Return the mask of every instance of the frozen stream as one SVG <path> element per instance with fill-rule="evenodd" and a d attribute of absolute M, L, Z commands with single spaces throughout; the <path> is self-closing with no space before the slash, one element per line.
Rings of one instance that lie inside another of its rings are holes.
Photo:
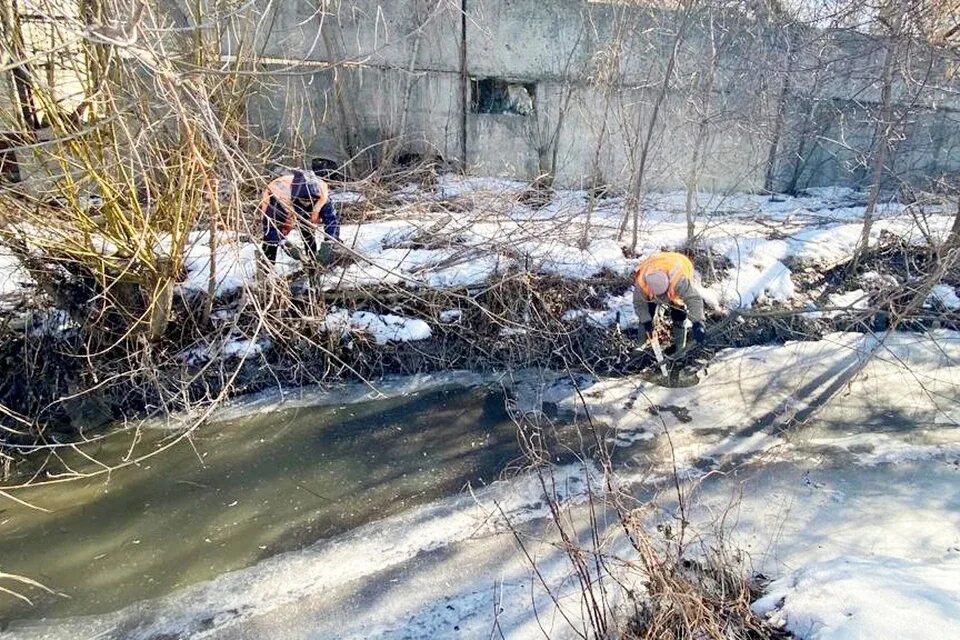
<path fill-rule="evenodd" d="M 515 429 L 506 412 L 502 392 L 487 386 L 430 389 L 377 401 L 254 412 L 252 416 L 221 421 L 202 428 L 191 439 L 141 464 L 106 476 L 17 492 L 17 497 L 53 512 L 44 514 L 9 501 L 0 504 L 0 569 L 32 577 L 62 594 L 54 597 L 31 591 L 36 607 L 0 595 L 0 619 L 60 617 L 106 613 L 255 563 L 276 554 L 335 537 L 371 521 L 389 517 L 444 496 L 492 482 L 520 456 Z M 85 452 L 102 460 L 118 460 L 127 454 L 136 435 L 132 429 L 85 448 Z M 171 431 L 156 428 L 140 431 L 139 454 L 162 443 Z M 91 469 L 74 454 L 69 461 L 74 468 Z"/>
<path fill-rule="evenodd" d="M 50 519 L 6 507 L 2 568 L 61 576 L 60 589 L 74 588 L 74 601 L 47 600 L 25 620 L 15 621 L 0 638 L 24 638 L 489 638 L 575 637 L 582 609 L 566 558 L 553 546 L 539 484 L 534 476 L 507 474 L 507 479 L 483 486 L 518 458 L 517 438 L 498 394 L 477 386 L 469 390 L 439 389 L 375 403 L 267 413 L 239 422 L 215 425 L 194 442 L 205 467 L 189 447 L 168 464 L 155 463 L 132 474 L 137 493 L 108 508 L 122 477 L 45 504 L 72 514 L 73 533 Z M 944 331 L 927 334 L 832 334 L 821 340 L 722 352 L 698 386 L 667 390 L 635 377 L 593 380 L 577 392 L 564 382 L 515 384 L 513 392 L 520 406 L 589 415 L 605 427 L 602 436 L 614 452 L 619 480 L 654 508 L 646 510 L 652 522 L 674 522 L 676 507 L 670 479 L 675 471 L 683 478 L 692 533 L 708 543 L 718 530 L 749 558 L 749 567 L 777 579 L 769 608 L 803 639 L 960 637 L 960 438 L 960 335 Z M 570 457 L 555 466 L 554 481 L 576 527 L 587 525 L 586 487 L 599 488 L 596 466 Z M 629 556 L 629 549 L 614 539 L 619 526 L 601 509 L 597 525 L 612 537 L 605 553 Z M 517 526 L 541 574 L 536 578 L 505 524 Z M 165 504 L 169 517 L 149 517 Z M 461 490 L 469 480 L 476 492 Z"/>

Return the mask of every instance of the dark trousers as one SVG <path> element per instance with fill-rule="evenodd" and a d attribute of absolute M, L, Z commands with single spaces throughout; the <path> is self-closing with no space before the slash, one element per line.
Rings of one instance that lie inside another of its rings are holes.
<path fill-rule="evenodd" d="M 686 348 L 686 330 L 684 324 L 688 315 L 686 309 L 667 304 L 669 310 L 672 327 L 672 345 L 664 351 L 668 356 Z M 655 314 L 657 303 L 649 301 L 648 307 L 652 319 Z"/>
<path fill-rule="evenodd" d="M 275 235 L 271 235 L 265 234 L 262 246 L 262 250 L 266 258 L 271 264 L 275 264 L 277 258 L 279 246 L 283 239 L 278 230 Z M 320 257 L 320 250 L 311 229 L 301 227 L 301 233 L 309 258 L 314 261 L 319 261 Z"/>
<path fill-rule="evenodd" d="M 669 305 L 670 317 L 671 321 L 674 326 L 682 326 L 687 318 L 687 311 L 682 308 Z M 652 319 L 655 315 L 657 304 L 656 302 L 648 302 L 648 309 Z"/>
<path fill-rule="evenodd" d="M 263 233 L 262 250 L 269 263 L 275 264 L 279 247 L 285 236 L 281 231 L 281 227 L 286 221 L 287 213 L 283 206 L 272 197 L 263 220 Z M 313 225 L 310 220 L 308 214 L 296 211 L 296 222 L 300 230 L 309 258 L 316 262 L 319 255 L 319 249 L 317 244 Z"/>

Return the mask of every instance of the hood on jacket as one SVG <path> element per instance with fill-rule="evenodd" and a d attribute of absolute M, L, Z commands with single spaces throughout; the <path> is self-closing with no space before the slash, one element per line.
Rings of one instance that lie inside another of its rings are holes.
<path fill-rule="evenodd" d="M 320 197 L 321 189 L 317 178 L 302 171 L 294 171 L 293 178 L 291 185 L 291 199 L 307 199 L 313 201 Z"/>

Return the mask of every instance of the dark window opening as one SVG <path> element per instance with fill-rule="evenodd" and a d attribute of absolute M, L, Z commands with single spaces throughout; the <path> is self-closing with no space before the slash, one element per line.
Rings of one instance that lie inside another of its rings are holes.
<path fill-rule="evenodd" d="M 0 183 L 20 182 L 21 178 L 20 169 L 16 154 L 15 149 L 22 142 L 22 138 L 15 135 L 5 134 L 0 133 Z"/>
<path fill-rule="evenodd" d="M 478 114 L 510 114 L 526 116 L 534 114 L 535 109 L 536 83 L 515 83 L 496 78 L 471 79 L 471 112 Z"/>
<path fill-rule="evenodd" d="M 348 181 L 345 171 L 345 166 L 341 166 L 337 161 L 329 158 L 321 157 L 316 157 L 311 159 L 311 169 L 316 175 L 322 179 L 333 182 L 344 182 Z"/>

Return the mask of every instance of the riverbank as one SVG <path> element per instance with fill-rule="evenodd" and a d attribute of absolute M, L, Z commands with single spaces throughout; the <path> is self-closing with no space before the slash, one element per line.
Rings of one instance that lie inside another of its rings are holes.
<path fill-rule="evenodd" d="M 149 341 L 99 308 L 97 284 L 74 274 L 66 266 L 6 251 L 0 255 L 5 336 L 0 354 L 4 375 L 0 390 L 6 445 L 36 445 L 41 428 L 48 439 L 62 442 L 111 421 L 193 410 L 259 390 L 457 369 L 492 371 L 537 366 L 617 376 L 650 367 L 652 356 L 631 357 L 637 323 L 630 299 L 630 275 L 637 260 L 626 239 L 616 240 L 626 200 L 579 191 L 556 192 L 547 201 L 532 205 L 524 183 L 443 175 L 426 182 L 360 192 L 341 187 L 333 196 L 344 218 L 344 256 L 325 273 L 308 275 L 293 257 L 282 253 L 275 278 L 259 271 L 256 241 L 243 229 L 192 233 L 184 250 L 184 270 L 175 286 L 169 327 L 159 340 Z M 893 320 L 907 327 L 957 326 L 960 279 L 953 268 L 938 273 L 938 250 L 953 222 L 953 213 L 937 202 L 904 204 L 892 200 L 881 206 L 872 237 L 877 248 L 847 271 L 859 237 L 865 194 L 848 189 L 811 189 L 801 195 L 701 194 L 698 203 L 696 260 L 713 325 L 732 309 L 742 313 L 701 360 L 721 346 L 743 346 L 817 337 L 835 329 L 881 330 Z M 650 194 L 645 203 L 637 255 L 686 245 L 685 194 Z M 92 236 L 89 243 L 109 255 L 111 249 Z"/>
<path fill-rule="evenodd" d="M 755 608 L 801 638 L 839 638 L 862 635 L 928 638 L 955 623 L 960 592 L 938 576 L 952 575 L 960 527 L 955 491 L 960 440 L 957 386 L 960 382 L 960 333 L 942 331 L 880 335 L 832 334 L 821 340 L 722 351 L 698 386 L 671 390 L 634 376 L 586 380 L 518 378 L 508 392 L 514 411 L 589 415 L 605 429 L 618 494 L 630 500 L 655 543 L 674 550 L 680 534 L 691 561 L 716 548 L 729 549 L 731 565 L 774 581 Z M 250 638 L 278 635 L 284 637 L 472 637 L 500 630 L 508 637 L 573 637 L 587 625 L 582 592 L 548 511 L 551 499 L 561 506 L 586 555 L 598 555 L 615 574 L 598 574 L 613 596 L 615 581 L 636 568 L 636 553 L 625 538 L 600 466 L 590 462 L 547 467 L 558 491 L 545 493 L 535 473 L 508 473 L 492 485 L 458 492 L 190 587 L 107 615 L 15 623 L 4 638 Z M 414 431 L 439 423 L 429 411 L 405 420 Z M 439 434 L 430 446 L 443 451 L 449 446 Z M 238 508 L 224 498 L 223 514 Z M 268 406 L 265 397 L 253 412 Z"/>

